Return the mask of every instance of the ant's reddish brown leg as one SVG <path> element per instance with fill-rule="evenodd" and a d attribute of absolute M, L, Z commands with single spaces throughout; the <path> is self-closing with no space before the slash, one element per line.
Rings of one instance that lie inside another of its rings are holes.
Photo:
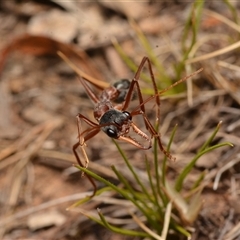
<path fill-rule="evenodd" d="M 84 167 L 80 160 L 80 159 L 76 151 L 77 149 L 80 145 L 80 144 L 78 141 L 75 145 L 74 143 L 72 150 L 73 148 L 73 152 L 78 163 L 81 167 Z M 85 175 L 88 179 L 94 188 L 93 192 L 91 196 L 92 197 L 96 194 L 97 188 L 97 187 L 93 179 L 89 175 L 85 174 Z"/>
<path fill-rule="evenodd" d="M 79 146 L 81 150 L 83 156 L 85 160 L 85 163 L 84 168 L 87 168 L 89 163 L 89 160 L 85 150 L 84 147 L 86 144 L 85 145 L 85 140 L 82 134 L 81 133 L 81 125 L 80 116 L 82 115 L 78 114 L 80 115 L 77 115 L 76 120 L 77 118 L 77 126 L 78 130 Z M 82 176 L 84 176 L 84 172 L 83 171 Z M 83 165 L 82 163 L 81 165 Z"/>
<path fill-rule="evenodd" d="M 73 152 L 78 163 L 81 167 L 85 168 L 89 167 L 88 166 L 89 161 L 85 150 L 84 147 L 86 141 L 94 136 L 100 131 L 99 126 L 80 114 L 77 115 L 77 119 L 78 135 L 79 141 L 73 145 Z M 92 127 L 88 129 L 81 133 L 81 120 L 79 119 L 82 119 Z M 89 175 L 85 174 L 89 181 L 90 181 L 94 188 L 93 194 L 91 196 L 92 198 L 95 194 L 97 189 L 97 187 L 95 183 L 92 178 Z M 85 165 L 83 165 L 78 155 L 77 150 L 79 147 L 85 160 Z M 85 133 L 87 133 L 85 139 L 84 137 Z M 84 172 L 82 172 L 82 177 L 84 176 Z"/>
<path fill-rule="evenodd" d="M 145 109 L 144 104 L 155 98 L 156 105 L 157 109 L 156 111 L 157 117 L 156 121 L 157 119 L 158 126 L 160 126 L 160 95 L 165 92 L 182 82 L 202 71 L 202 69 L 200 69 L 193 73 L 181 79 L 167 88 L 161 91 L 158 91 L 151 64 L 150 60 L 146 57 L 144 57 L 141 62 L 135 76 L 132 81 L 122 110 L 126 110 L 130 102 L 134 87 L 136 85 L 139 101 L 139 106 L 136 108 L 131 112 L 131 116 L 141 114 L 144 120 L 146 128 L 150 133 L 153 137 L 157 139 L 160 150 L 171 160 L 175 160 L 175 159 L 163 146 L 160 135 L 155 129 L 151 123 L 150 122 L 145 113 Z M 148 63 L 148 67 L 152 82 L 155 94 L 152 96 L 143 101 L 143 99 L 139 83 L 138 81 L 140 77 L 141 72 L 146 62 Z"/>
<path fill-rule="evenodd" d="M 150 58 L 144 57 L 141 62 L 135 76 L 132 81 L 122 110 L 126 110 L 128 106 L 132 96 L 132 94 L 134 91 L 134 86 L 136 86 L 139 100 L 139 107 L 131 112 L 132 117 L 134 115 L 139 115 L 141 114 L 143 118 L 145 123 L 146 129 L 150 132 L 151 136 L 157 139 L 160 150 L 171 160 L 175 159 L 163 146 L 160 135 L 159 135 L 150 122 L 145 113 L 145 108 L 144 103 L 146 103 L 143 99 L 142 93 L 140 88 L 139 81 L 138 83 L 140 76 L 141 72 L 146 62 L 147 62 L 148 66 L 149 74 L 150 72 L 151 79 L 155 94 L 152 98 L 156 98 L 155 99 L 157 110 L 156 110 L 158 126 L 160 126 L 160 95 L 158 91 L 156 83 L 152 69 L 151 63 L 149 59 Z M 141 110 L 138 109 L 140 108 Z"/>
<path fill-rule="evenodd" d="M 148 57 L 144 57 L 142 61 L 142 67 L 147 61 L 147 64 L 151 79 L 154 91 L 155 100 L 156 104 L 156 108 L 157 118 L 158 124 L 160 127 L 160 97 L 158 93 L 158 90 L 152 68 L 152 65 Z M 142 95 L 140 87 L 138 81 L 140 77 L 141 72 L 141 68 L 139 72 L 138 70 L 136 74 L 135 75 L 135 76 L 138 92 L 139 95 Z M 141 96 L 141 100 L 140 104 L 143 104 L 143 97 Z M 145 110 L 142 109 L 144 113 L 145 113 Z"/>
<path fill-rule="evenodd" d="M 156 98 L 157 110 L 157 118 L 160 119 L 160 98 L 159 96 L 157 87 L 153 72 L 152 70 L 151 63 L 148 57 L 143 57 L 143 58 L 133 79 L 129 88 L 128 94 L 127 94 L 126 98 L 122 111 L 126 110 L 127 109 L 132 98 L 132 95 L 134 91 L 134 86 L 136 85 L 139 101 L 140 105 L 139 106 L 141 110 L 145 113 L 145 108 L 143 103 L 143 99 L 140 87 L 138 82 L 140 77 L 141 72 L 146 62 L 148 63 L 148 67 L 155 94 L 154 93 L 155 100 Z"/>
<path fill-rule="evenodd" d="M 142 115 L 142 116 L 145 120 L 148 126 L 149 131 L 151 135 L 151 137 L 155 137 L 153 138 L 157 139 L 158 145 L 160 149 L 166 157 L 170 160 L 174 161 L 177 159 L 171 155 L 164 147 L 162 143 L 160 133 L 157 132 L 149 120 L 145 113 L 140 110 L 130 113 L 134 116 L 135 115 Z"/>

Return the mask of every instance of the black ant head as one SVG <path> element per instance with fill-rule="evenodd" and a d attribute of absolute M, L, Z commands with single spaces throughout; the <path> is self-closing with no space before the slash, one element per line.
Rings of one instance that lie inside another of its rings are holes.
<path fill-rule="evenodd" d="M 120 136 L 128 132 L 130 127 L 130 124 L 132 117 L 129 112 L 125 111 L 122 112 L 118 110 L 114 109 L 110 109 L 110 110 L 105 113 L 104 113 L 99 122 L 100 126 L 103 125 L 101 128 L 101 130 L 109 136 L 109 137 L 117 139 Z"/>

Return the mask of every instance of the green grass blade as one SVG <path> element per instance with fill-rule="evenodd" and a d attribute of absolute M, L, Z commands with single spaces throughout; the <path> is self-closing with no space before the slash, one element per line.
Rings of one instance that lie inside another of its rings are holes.
<path fill-rule="evenodd" d="M 160 204 L 160 203 L 157 193 L 155 185 L 153 184 L 152 175 L 150 171 L 150 165 L 148 160 L 146 158 L 145 160 L 146 166 L 146 170 L 148 174 L 148 177 L 151 189 L 153 194 L 154 200 L 154 205 L 157 206 L 158 212 L 160 215 L 163 220 L 164 215 L 162 207 Z"/>
<path fill-rule="evenodd" d="M 153 152 L 154 154 L 154 168 L 155 172 L 156 186 L 158 196 L 160 197 L 164 206 L 166 207 L 166 206 L 168 202 L 167 198 L 164 194 L 161 189 L 161 184 L 162 184 L 161 182 L 162 178 L 159 170 L 159 166 L 158 162 L 159 160 L 158 156 L 159 158 L 158 151 L 158 143 L 155 137 L 154 142 Z M 156 130 L 158 131 L 158 125 Z"/>
<path fill-rule="evenodd" d="M 176 66 L 177 79 L 179 79 L 180 78 L 185 67 L 185 60 L 189 58 L 188 57 L 191 51 L 197 40 L 197 35 L 199 31 L 200 22 L 202 14 L 203 7 L 205 2 L 204 0 L 200 1 L 196 0 L 192 6 L 192 10 L 189 15 L 184 28 L 182 40 L 182 46 L 183 58 L 181 62 Z M 191 41 L 189 46 L 187 46 L 187 41 L 188 43 L 189 36 L 192 32 L 192 36 Z"/>
<path fill-rule="evenodd" d="M 120 182 L 124 184 L 125 188 L 131 193 L 131 198 L 134 204 L 138 206 L 139 206 L 139 204 L 135 202 L 139 202 L 144 206 L 144 212 L 146 212 L 145 210 L 150 211 L 153 209 L 149 207 L 147 203 L 146 198 L 144 200 L 143 195 L 144 194 L 137 194 L 137 193 L 131 186 L 124 176 L 118 171 L 117 170 L 113 165 L 112 168 L 114 172 L 118 178 Z M 147 215 L 149 215 L 148 213 Z"/>
<path fill-rule="evenodd" d="M 155 54 L 151 45 L 144 34 L 143 33 L 140 28 L 133 19 L 132 21 L 131 19 L 130 24 L 135 31 L 140 42 L 142 46 L 145 50 L 150 60 L 156 68 L 157 72 L 156 76 L 161 77 L 163 83 L 160 83 L 159 85 L 161 89 L 163 89 L 167 86 L 171 85 L 172 83 L 172 82 L 168 75 L 167 75 L 163 66 L 158 59 Z"/>
<path fill-rule="evenodd" d="M 205 171 L 201 172 L 201 173 L 191 188 L 190 191 L 194 191 L 201 183 L 204 179 L 207 171 Z"/>
<path fill-rule="evenodd" d="M 231 143 L 227 142 L 219 144 L 218 144 L 208 148 L 203 151 L 198 153 L 193 159 L 184 169 L 178 177 L 176 181 L 175 188 L 178 192 L 179 191 L 182 189 L 183 183 L 185 179 L 196 163 L 197 160 L 203 155 L 215 149 L 225 146 L 234 146 Z"/>
<path fill-rule="evenodd" d="M 78 201 L 69 207 L 71 208 L 79 206 L 87 202 L 92 199 L 92 196 L 88 196 Z M 106 187 L 102 188 L 96 191 L 96 192 L 94 196 L 98 196 L 102 194 L 103 192 L 107 192 L 112 190 L 112 188 L 110 187 Z"/>
<path fill-rule="evenodd" d="M 165 156 L 163 160 L 162 169 L 162 181 L 164 187 L 165 185 L 166 178 L 167 168 L 167 162 L 168 160 L 166 156 Z M 169 143 L 168 142 L 167 150 L 169 153 L 171 146 L 171 145 L 173 141 L 177 128 L 177 126 L 176 124 L 172 132 Z"/>
<path fill-rule="evenodd" d="M 200 149 L 199 152 L 201 152 L 207 148 L 215 137 L 221 126 L 222 122 L 223 121 L 220 121 L 212 134 Z"/>
<path fill-rule="evenodd" d="M 129 196 L 129 192 L 125 191 L 125 190 L 118 187 L 113 184 L 105 179 L 96 174 L 89 170 L 85 168 L 80 166 L 75 166 L 79 169 L 85 173 L 92 177 L 98 181 L 99 181 L 110 187 L 110 188 L 114 190 L 124 197 L 125 198 L 131 200 L 131 198 Z"/>
<path fill-rule="evenodd" d="M 125 229 L 116 227 L 109 224 L 106 220 L 103 215 L 100 211 L 99 209 L 98 212 L 98 213 L 102 222 L 105 227 L 114 232 L 117 233 L 124 235 L 139 237 L 150 237 L 150 235 L 144 232 L 141 232 L 130 230 Z"/>
<path fill-rule="evenodd" d="M 152 198 L 144 185 L 140 180 L 138 176 L 130 163 L 128 159 L 122 150 L 119 146 L 117 142 L 113 140 L 113 141 L 115 144 L 117 148 L 125 162 L 127 166 L 131 172 L 134 177 L 134 178 L 141 188 L 142 192 L 146 195 L 149 201 L 152 201 Z"/>
<path fill-rule="evenodd" d="M 137 71 L 138 67 L 127 54 L 126 55 L 122 48 L 119 44 L 116 39 L 113 39 L 112 42 L 116 50 L 121 57 L 125 63 L 129 68 L 130 69 L 135 73 Z M 141 73 L 141 78 L 145 81 L 147 82 L 151 82 L 151 80 L 149 76 L 144 73 Z"/>
<path fill-rule="evenodd" d="M 223 1 L 227 6 L 231 12 L 235 23 L 239 25 L 239 21 L 238 17 L 237 8 L 232 5 L 229 0 L 223 0 Z"/>

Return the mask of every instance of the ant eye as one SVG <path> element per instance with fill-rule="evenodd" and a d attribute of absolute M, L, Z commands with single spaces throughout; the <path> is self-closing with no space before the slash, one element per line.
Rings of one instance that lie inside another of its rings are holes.
<path fill-rule="evenodd" d="M 126 111 L 121 112 L 126 115 L 126 117 L 130 120 L 132 120 L 132 117 L 130 113 Z"/>
<path fill-rule="evenodd" d="M 110 128 L 109 127 L 106 131 L 106 133 L 109 137 L 117 139 L 115 138 L 119 138 L 118 137 L 117 131 Z"/>

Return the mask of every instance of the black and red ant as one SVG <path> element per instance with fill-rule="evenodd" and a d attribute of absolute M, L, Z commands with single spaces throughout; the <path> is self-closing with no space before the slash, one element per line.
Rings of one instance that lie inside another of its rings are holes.
<path fill-rule="evenodd" d="M 146 150 L 152 147 L 152 138 L 155 138 L 161 151 L 171 160 L 176 160 L 163 146 L 160 135 L 156 130 L 146 115 L 145 104 L 151 100 L 155 99 L 157 111 L 157 119 L 160 120 L 160 95 L 175 86 L 200 72 L 203 69 L 200 69 L 190 75 L 183 78 L 162 91 L 158 91 L 149 57 L 143 57 L 143 58 L 132 81 L 124 79 L 105 89 L 97 96 L 82 77 L 79 78 L 89 97 L 93 101 L 94 105 L 93 115 L 97 122 L 92 121 L 80 113 L 77 116 L 79 141 L 73 145 L 73 151 L 79 165 L 87 169 L 89 161 L 83 148 L 86 142 L 102 131 L 111 138 L 127 142 L 140 149 Z M 150 74 L 154 92 L 154 95 L 144 100 L 142 94 L 139 83 L 140 74 L 146 62 L 147 63 Z M 134 124 L 133 117 L 137 115 L 141 115 L 145 124 L 148 135 Z M 140 104 L 130 112 L 127 110 L 131 101 L 136 94 Z M 144 145 L 131 136 L 132 131 L 145 141 L 148 143 Z M 85 160 L 85 166 L 81 161 L 77 151 L 78 147 L 81 147 Z M 81 121 L 83 121 L 89 125 L 87 129 L 82 131 L 81 126 Z M 94 187 L 94 195 L 96 191 L 96 186 L 91 177 L 87 175 L 88 178 Z"/>

